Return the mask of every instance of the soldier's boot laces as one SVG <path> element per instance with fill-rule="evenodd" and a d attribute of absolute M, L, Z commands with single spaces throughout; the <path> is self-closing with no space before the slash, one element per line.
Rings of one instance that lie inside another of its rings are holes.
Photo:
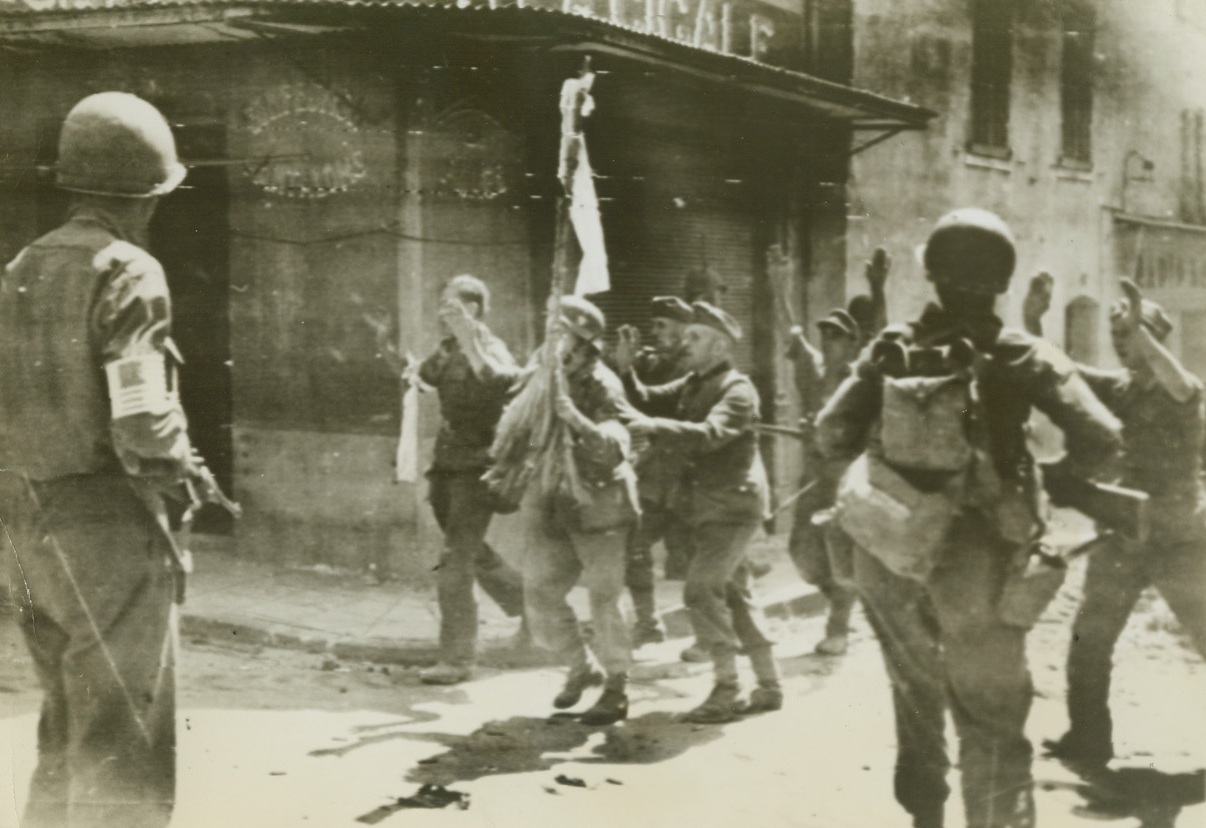
<path fill-rule="evenodd" d="M 568 673 L 564 686 L 554 699 L 553 706 L 558 710 L 572 708 L 579 703 L 583 694 L 587 688 L 602 684 L 604 679 L 602 674 L 588 666 L 576 666 Z"/>
<path fill-rule="evenodd" d="M 627 718 L 629 703 L 625 688 L 626 684 L 626 676 L 609 676 L 602 694 L 593 706 L 583 713 L 579 720 L 584 724 L 594 726 L 610 725 Z"/>
<path fill-rule="evenodd" d="M 435 685 L 453 685 L 469 680 L 472 675 L 472 668 L 468 665 L 462 665 L 440 662 L 433 666 L 420 671 L 419 676 L 421 683 Z"/>
<path fill-rule="evenodd" d="M 739 698 L 740 689 L 737 683 L 725 681 L 716 683 L 706 700 L 696 707 L 682 715 L 681 720 L 688 723 L 703 724 L 717 724 L 735 721 L 740 717 L 743 706 Z"/>

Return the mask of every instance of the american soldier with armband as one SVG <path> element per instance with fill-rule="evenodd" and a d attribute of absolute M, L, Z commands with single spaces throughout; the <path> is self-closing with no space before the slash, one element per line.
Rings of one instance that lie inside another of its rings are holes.
<path fill-rule="evenodd" d="M 171 302 L 162 266 L 143 249 L 157 201 L 177 187 L 185 176 L 168 123 L 152 105 L 127 93 L 100 93 L 84 99 L 69 112 L 60 136 L 56 184 L 74 195 L 67 223 L 27 246 L 6 268 L 0 294 L 0 517 L 9 535 L 4 564 L 18 596 L 25 638 L 45 693 L 39 730 L 38 761 L 22 826 L 166 827 L 175 798 L 175 600 L 183 574 L 160 494 L 179 494 L 185 487 L 214 502 L 225 500 L 191 446 L 175 383 L 179 355 L 171 339 Z"/>
<path fill-rule="evenodd" d="M 1000 217 L 979 209 L 962 209 L 940 218 L 924 249 L 924 265 L 939 299 L 910 324 L 889 327 L 875 340 L 817 418 L 817 444 L 835 472 L 848 464 L 837 490 L 836 520 L 855 543 L 852 575 L 890 672 L 899 741 L 895 774 L 895 794 L 918 828 L 942 827 L 948 794 L 945 713 L 951 710 L 958 735 L 963 800 L 968 828 L 1031 828 L 1035 825 L 1031 746 L 1024 732 L 1033 692 L 1025 655 L 1026 622 L 998 605 L 1041 551 L 1036 464 L 1026 445 L 1024 426 L 1036 407 L 1064 432 L 1068 464 L 1084 476 L 1110 463 L 1120 446 L 1119 423 L 1092 393 L 1066 354 L 1025 332 L 1004 327 L 994 312 L 996 296 L 1006 291 L 1017 260 L 1012 233 Z"/>

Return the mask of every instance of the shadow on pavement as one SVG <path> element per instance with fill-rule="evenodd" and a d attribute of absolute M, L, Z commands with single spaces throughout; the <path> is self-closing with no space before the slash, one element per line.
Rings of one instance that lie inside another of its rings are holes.
<path fill-rule="evenodd" d="M 581 724 L 571 716 L 561 715 L 550 718 L 519 717 L 487 723 L 469 736 L 438 734 L 407 734 L 407 738 L 431 740 L 447 746 L 447 751 L 422 761 L 407 774 L 407 781 L 445 785 L 460 781 L 470 781 L 486 776 L 547 770 L 570 758 L 566 755 L 586 745 L 593 733 L 604 733 L 604 742 L 592 748 L 590 757 L 574 756 L 576 762 L 606 764 L 647 764 L 673 759 L 690 749 L 718 739 L 724 730 L 719 726 L 697 726 L 676 721 L 672 713 L 654 712 L 627 721 L 619 726 L 595 727 Z"/>
<path fill-rule="evenodd" d="M 445 752 L 422 760 L 407 774 L 406 780 L 422 786 L 414 796 L 397 800 L 394 804 L 379 807 L 357 818 L 358 822 L 374 825 L 398 810 L 413 808 L 443 808 L 453 804 L 463 809 L 469 807 L 469 794 L 448 789 L 448 785 L 495 775 L 525 773 L 550 769 L 569 760 L 584 764 L 649 764 L 675 758 L 690 749 L 718 739 L 724 730 L 721 726 L 702 726 L 679 722 L 669 712 L 655 712 L 612 726 L 599 727 L 580 724 L 572 714 L 557 714 L 551 718 L 517 717 L 502 721 L 489 722 L 468 736 L 433 733 L 385 733 L 379 738 L 399 738 L 435 742 L 448 748 Z M 595 733 L 603 733 L 603 742 L 593 747 L 589 756 L 569 755 L 585 746 Z M 583 781 L 562 775 L 557 778 L 558 784 L 585 787 Z M 354 747 L 373 740 L 371 736 Z"/>
<path fill-rule="evenodd" d="M 1206 802 L 1206 768 L 1184 773 L 1170 773 L 1147 767 L 1125 767 L 1114 769 L 1086 770 L 1067 763 L 1068 768 L 1081 777 L 1082 782 L 1069 784 L 1051 783 L 1048 787 L 1072 789 L 1083 798 L 1084 804 L 1075 809 L 1076 815 L 1088 819 L 1105 820 L 1139 819 L 1139 828 L 1173 828 L 1182 809 Z"/>

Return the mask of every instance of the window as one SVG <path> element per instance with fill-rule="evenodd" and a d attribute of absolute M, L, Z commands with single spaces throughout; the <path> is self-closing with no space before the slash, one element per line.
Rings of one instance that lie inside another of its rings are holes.
<path fill-rule="evenodd" d="M 1093 64 L 1095 17 L 1092 9 L 1081 3 L 1072 5 L 1064 15 L 1063 25 L 1061 68 L 1062 162 L 1086 167 L 1091 161 L 1091 139 L 1093 96 Z"/>
<path fill-rule="evenodd" d="M 1008 130 L 1013 37 L 1012 28 L 1014 3 L 1000 0 L 971 0 L 972 18 L 971 120 L 970 148 L 974 152 L 1001 157 L 1009 157 Z"/>
<path fill-rule="evenodd" d="M 1097 363 L 1097 346 L 1099 335 L 1098 328 L 1100 315 L 1098 302 L 1090 296 L 1079 296 L 1068 303 L 1065 309 L 1065 350 L 1072 359 L 1081 363 L 1092 365 Z"/>

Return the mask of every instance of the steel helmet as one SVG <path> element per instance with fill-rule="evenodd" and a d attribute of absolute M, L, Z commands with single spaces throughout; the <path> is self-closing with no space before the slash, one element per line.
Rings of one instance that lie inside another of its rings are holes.
<path fill-rule="evenodd" d="M 978 208 L 963 208 L 951 212 L 939 219 L 925 246 L 923 260 L 930 280 L 936 284 L 950 285 L 968 292 L 984 294 L 1000 294 L 1006 291 L 1016 264 L 1015 243 L 1012 232 L 1004 220 L 994 213 Z"/>
<path fill-rule="evenodd" d="M 56 177 L 56 186 L 69 191 L 92 194 L 138 198 L 161 196 L 173 191 L 185 177 L 186 170 L 178 160 L 175 143 L 170 127 L 160 112 L 151 104 L 131 94 L 118 92 L 103 92 L 86 97 L 74 106 L 65 119 L 60 136 Z"/>

